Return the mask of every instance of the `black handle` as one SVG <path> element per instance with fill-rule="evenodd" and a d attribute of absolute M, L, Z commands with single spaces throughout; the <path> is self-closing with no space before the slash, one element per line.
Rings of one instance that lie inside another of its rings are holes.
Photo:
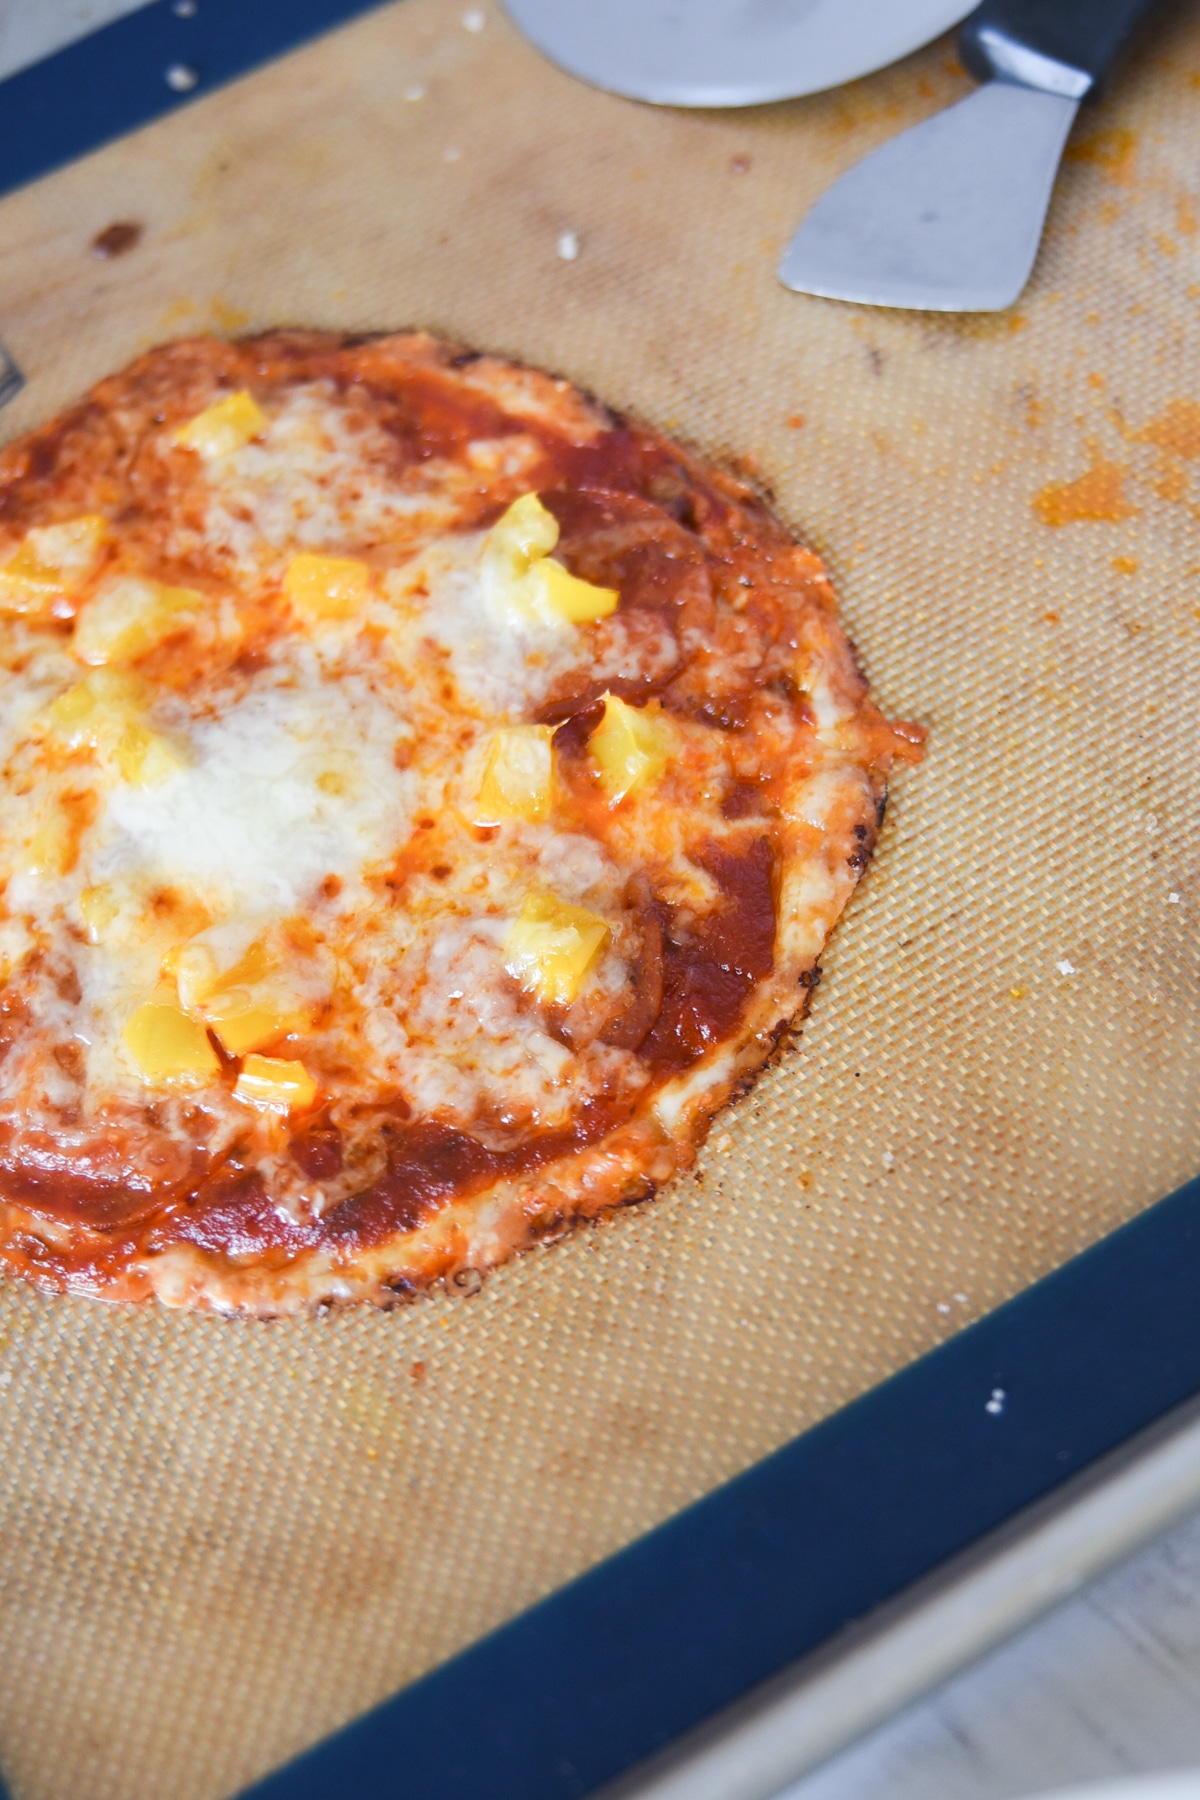
<path fill-rule="evenodd" d="M 967 70 L 981 81 L 1000 79 L 1080 99 L 1098 85 L 1119 51 L 1154 0 L 985 0 L 962 25 L 958 51 Z"/>

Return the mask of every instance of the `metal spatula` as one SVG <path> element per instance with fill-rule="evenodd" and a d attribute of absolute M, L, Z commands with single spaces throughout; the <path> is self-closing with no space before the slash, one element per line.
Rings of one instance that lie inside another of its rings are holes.
<path fill-rule="evenodd" d="M 1094 91 L 1152 0 L 986 0 L 962 26 L 959 55 L 984 85 L 965 100 L 895 138 L 842 176 L 811 210 L 784 253 L 779 272 L 784 285 L 810 294 L 875 305 L 945 311 L 999 311 L 1015 302 L 1031 273 L 1065 140 L 1081 100 Z"/>
<path fill-rule="evenodd" d="M 682 106 L 733 107 L 793 98 L 845 83 L 898 60 L 956 24 L 969 10 L 969 0 L 504 0 L 516 24 L 552 61 L 589 83 L 637 100 Z"/>

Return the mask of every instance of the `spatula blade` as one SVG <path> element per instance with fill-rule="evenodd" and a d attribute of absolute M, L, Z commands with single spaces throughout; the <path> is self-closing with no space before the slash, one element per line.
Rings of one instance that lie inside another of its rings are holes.
<path fill-rule="evenodd" d="M 837 86 L 894 62 L 949 29 L 969 12 L 975 0 L 504 0 L 511 17 L 532 42 L 562 68 L 592 84 L 634 99 L 678 106 L 729 107 L 774 102 Z"/>
<path fill-rule="evenodd" d="M 811 294 L 872 305 L 942 311 L 993 311 L 1015 303 L 1032 270 L 1063 147 L 1078 101 L 997 80 L 879 148 L 840 178 L 812 208 L 786 250 L 778 271 L 785 286 Z"/>

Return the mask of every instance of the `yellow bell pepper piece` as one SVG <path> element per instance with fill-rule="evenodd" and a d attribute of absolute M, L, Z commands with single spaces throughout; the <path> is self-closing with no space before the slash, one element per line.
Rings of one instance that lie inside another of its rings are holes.
<path fill-rule="evenodd" d="M 204 606 L 203 596 L 193 590 L 171 586 L 138 576 L 124 576 L 105 588 L 88 603 L 76 623 L 72 644 L 73 653 L 83 662 L 96 666 L 133 661 L 146 654 L 179 627 L 185 615 Z"/>
<path fill-rule="evenodd" d="M 615 805 L 629 793 L 658 781 L 678 748 L 677 733 L 657 701 L 636 709 L 617 696 L 606 693 L 604 717 L 588 740 L 588 750 L 599 765 L 602 783 L 611 802 Z"/>
<path fill-rule="evenodd" d="M 553 795 L 553 727 L 538 724 L 499 728 L 493 735 L 485 765 L 475 822 L 484 826 L 518 818 L 535 823 L 543 822 L 550 817 Z"/>
<path fill-rule="evenodd" d="M 312 619 L 347 619 L 360 611 L 370 597 L 371 571 L 367 564 L 356 559 L 301 553 L 293 558 L 285 574 L 283 583 L 285 594 L 300 613 Z"/>
<path fill-rule="evenodd" d="M 312 1106 L 318 1095 L 318 1085 L 300 1061 L 282 1060 L 259 1055 L 247 1055 L 234 1088 L 234 1097 L 261 1110 L 285 1113 L 305 1110 Z"/>
<path fill-rule="evenodd" d="M 142 1079 L 149 1084 L 201 1085 L 219 1072 L 220 1063 L 202 1024 L 186 1016 L 165 988 L 137 1009 L 124 1028 L 123 1041 Z"/>
<path fill-rule="evenodd" d="M 258 1050 L 290 1032 L 308 1029 L 312 1013 L 271 976 L 276 972 L 264 945 L 256 940 L 234 966 L 222 972 L 210 945 L 200 941 L 177 946 L 163 958 L 163 973 L 174 978 L 181 1008 L 213 1030 L 227 1053 L 235 1057 Z"/>
<path fill-rule="evenodd" d="M 530 492 L 520 497 L 510 505 L 489 531 L 485 547 L 486 553 L 503 558 L 517 575 L 525 573 L 534 562 L 547 555 L 556 547 L 560 533 L 558 522 L 541 501 L 536 493 Z"/>
<path fill-rule="evenodd" d="M 106 521 L 98 515 L 87 515 L 51 526 L 32 529 L 14 555 L 0 569 L 0 611 L 16 614 L 44 612 L 77 588 L 95 566 L 106 529 Z"/>
<path fill-rule="evenodd" d="M 518 916 L 507 933 L 503 948 L 507 972 L 545 1005 L 570 1005 L 578 996 L 585 981 L 611 934 L 606 922 L 585 909 L 562 901 L 552 894 L 529 893 Z"/>
<path fill-rule="evenodd" d="M 116 766 L 122 777 L 132 785 L 147 786 L 163 781 L 183 767 L 184 759 L 173 743 L 147 725 L 143 715 L 144 684 L 126 671 L 101 667 L 94 670 L 55 701 L 43 716 L 48 729 L 70 748 L 91 747 Z"/>
<path fill-rule="evenodd" d="M 118 918 L 121 910 L 121 896 L 114 886 L 103 884 L 84 889 L 79 896 L 79 910 L 84 924 L 88 942 L 94 945 L 101 943 L 109 929 Z"/>
<path fill-rule="evenodd" d="M 54 879 L 66 873 L 74 860 L 76 841 L 66 814 L 52 794 L 42 806 L 40 821 L 29 840 L 13 856 L 14 867 L 25 874 L 44 879 Z"/>
<path fill-rule="evenodd" d="M 559 525 L 534 492 L 515 500 L 488 533 L 483 549 L 483 564 L 488 581 L 510 608 L 545 620 L 578 624 L 588 623 L 613 613 L 619 602 L 618 590 L 598 587 L 575 576 L 548 556 L 559 540 Z"/>
<path fill-rule="evenodd" d="M 175 432 L 174 441 L 178 446 L 195 452 L 208 460 L 237 451 L 266 430 L 268 423 L 267 417 L 249 392 L 240 390 L 215 402 Z"/>
<path fill-rule="evenodd" d="M 573 575 L 560 563 L 548 558 L 531 568 L 528 579 L 536 598 L 536 605 L 574 624 L 590 623 L 610 615 L 619 605 L 619 592 L 615 589 L 599 587 Z"/>

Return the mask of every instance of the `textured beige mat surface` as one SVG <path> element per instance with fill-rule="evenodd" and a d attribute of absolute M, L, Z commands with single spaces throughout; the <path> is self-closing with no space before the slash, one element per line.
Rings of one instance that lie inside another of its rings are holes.
<path fill-rule="evenodd" d="M 1168 23 L 1075 137 L 1034 284 L 1012 317 L 972 320 L 873 313 L 785 294 L 772 271 L 785 236 L 829 178 L 880 140 L 964 90 L 944 44 L 844 92 L 742 116 L 657 112 L 586 91 L 535 58 L 488 0 L 477 32 L 447 0 L 404 0 L 0 204 L 0 325 L 31 382 L 0 428 L 29 426 L 152 342 L 195 328 L 425 325 L 556 368 L 717 454 L 746 458 L 830 564 L 881 703 L 932 728 L 927 764 L 898 781 L 878 856 L 836 940 L 805 1036 L 712 1136 L 702 1170 L 648 1206 L 502 1270 L 475 1300 L 269 1326 L 136 1314 L 0 1291 L 0 1758 L 22 1800 L 217 1800 L 722 1481 L 1126 1219 L 1200 1168 L 1195 767 L 1200 674 L 1200 197 L 1200 21 Z M 135 249 L 105 262 L 88 246 L 116 220 L 144 227 Z"/>

